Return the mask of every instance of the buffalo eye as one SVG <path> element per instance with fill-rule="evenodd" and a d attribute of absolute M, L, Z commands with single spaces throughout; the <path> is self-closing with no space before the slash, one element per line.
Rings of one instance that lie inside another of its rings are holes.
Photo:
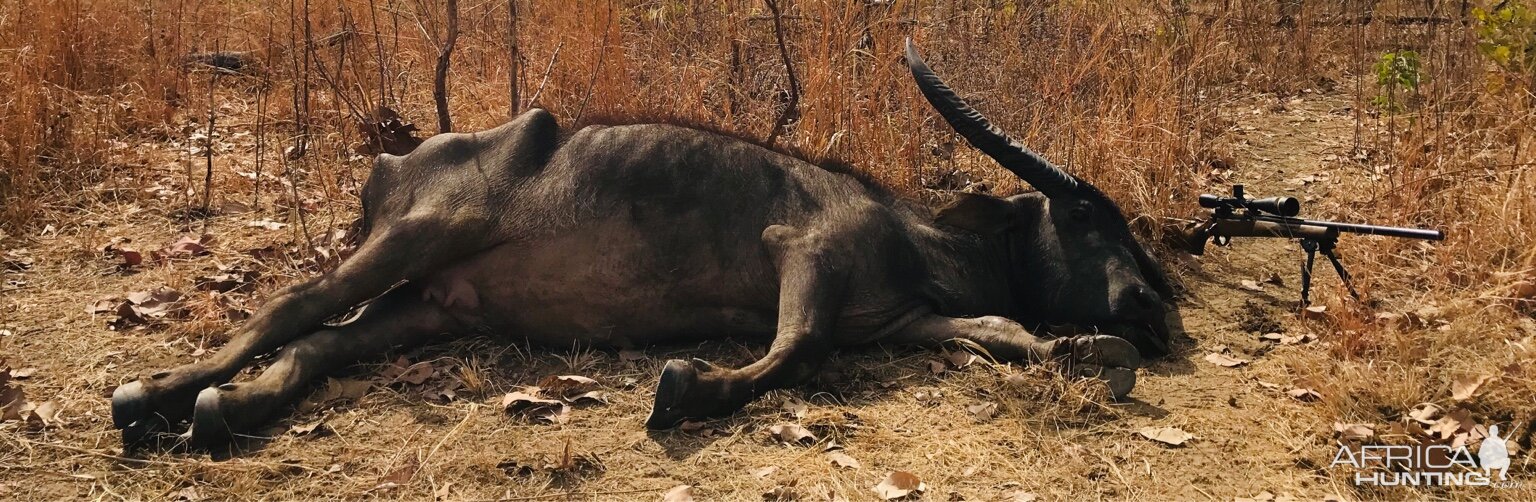
<path fill-rule="evenodd" d="M 1068 214 L 1071 219 L 1081 222 L 1087 222 L 1091 218 L 1092 208 L 1090 204 L 1085 202 L 1076 204 L 1071 207 Z"/>

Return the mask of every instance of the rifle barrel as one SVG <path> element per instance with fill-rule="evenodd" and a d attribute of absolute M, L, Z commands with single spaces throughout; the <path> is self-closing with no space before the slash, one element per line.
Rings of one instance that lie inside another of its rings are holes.
<path fill-rule="evenodd" d="M 1394 237 L 1439 241 L 1446 237 L 1441 230 L 1346 223 L 1317 220 L 1309 220 L 1298 218 L 1277 217 L 1264 215 L 1257 218 L 1289 225 L 1300 225 L 1324 227 L 1334 229 L 1343 232 Z"/>

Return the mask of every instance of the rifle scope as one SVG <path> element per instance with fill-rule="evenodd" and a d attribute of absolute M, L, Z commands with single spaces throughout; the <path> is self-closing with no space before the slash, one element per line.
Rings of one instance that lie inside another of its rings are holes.
<path fill-rule="evenodd" d="M 1248 199 L 1244 197 L 1243 185 L 1233 185 L 1233 197 L 1227 198 L 1209 194 L 1203 194 L 1199 196 L 1199 205 L 1205 208 L 1229 211 L 1237 209 L 1244 209 L 1287 217 L 1299 215 L 1300 205 L 1298 200 L 1292 197 L 1272 197 L 1260 199 Z"/>

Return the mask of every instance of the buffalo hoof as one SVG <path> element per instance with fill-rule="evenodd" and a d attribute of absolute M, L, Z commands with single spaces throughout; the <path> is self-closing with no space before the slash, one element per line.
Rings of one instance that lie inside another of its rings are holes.
<path fill-rule="evenodd" d="M 1122 338 L 1106 335 L 1086 335 L 1063 339 L 1064 348 L 1059 346 L 1057 356 L 1069 356 L 1072 362 L 1134 369 L 1143 366 L 1143 360 L 1138 349 L 1130 342 Z"/>
<path fill-rule="evenodd" d="M 1129 394 L 1134 387 L 1136 380 L 1135 369 L 1142 366 L 1143 360 L 1137 348 L 1130 342 L 1122 338 L 1105 335 L 1088 335 L 1064 339 L 1058 347 L 1058 356 L 1069 358 L 1069 364 L 1073 373 L 1079 376 L 1097 378 L 1106 382 L 1114 399 L 1120 399 Z"/>
<path fill-rule="evenodd" d="M 137 422 L 142 421 L 150 412 L 151 408 L 148 396 L 141 381 L 133 381 L 115 388 L 111 398 L 111 409 L 114 428 L 125 429 Z"/>
<path fill-rule="evenodd" d="M 1136 373 L 1134 369 L 1119 367 L 1107 367 L 1089 364 L 1077 364 L 1073 369 L 1075 376 L 1086 378 L 1095 378 L 1104 382 L 1108 387 L 1112 397 L 1117 400 L 1124 399 L 1133 389 L 1136 382 Z"/>
<path fill-rule="evenodd" d="M 669 429 L 676 426 L 688 417 L 684 405 L 688 394 L 698 381 L 698 371 L 686 361 L 674 359 L 665 364 L 659 379 L 652 411 L 646 422 L 646 428 L 654 430 Z"/>
<path fill-rule="evenodd" d="M 669 360 L 664 366 L 657 386 L 655 402 L 651 413 L 646 422 L 646 427 L 653 430 L 670 429 L 687 419 L 699 419 L 726 416 L 741 408 L 745 404 L 744 400 L 727 392 L 726 372 L 700 359 L 686 360 Z"/>
<path fill-rule="evenodd" d="M 121 430 L 123 446 L 130 449 L 164 433 L 170 428 L 169 420 L 153 411 L 149 396 L 141 382 L 136 381 L 120 386 L 113 392 L 111 400 L 111 409 L 114 427 Z"/>
<path fill-rule="evenodd" d="M 220 387 L 210 387 L 201 391 L 196 398 L 191 426 L 189 446 L 197 450 L 207 450 L 229 445 L 233 439 L 233 431 L 222 410 Z"/>

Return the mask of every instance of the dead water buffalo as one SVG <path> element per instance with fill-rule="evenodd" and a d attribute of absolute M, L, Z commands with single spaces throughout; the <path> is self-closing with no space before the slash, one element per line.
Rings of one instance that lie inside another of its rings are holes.
<path fill-rule="evenodd" d="M 406 156 L 380 155 L 362 194 L 365 238 L 355 254 L 330 273 L 280 291 L 215 356 L 122 385 L 112 395 L 113 422 L 130 444 L 188 418 L 193 446 L 215 446 L 267 422 L 324 374 L 400 347 L 472 332 L 509 333 L 552 346 L 634 346 L 690 340 L 774 335 L 766 357 L 742 368 L 724 368 L 698 359 L 668 361 L 662 370 L 647 428 L 670 428 L 683 419 L 729 415 L 766 391 L 798 384 L 813 374 L 834 348 L 878 341 L 924 345 L 967 338 L 1001 359 L 1019 361 L 1061 360 L 1071 370 L 1102 378 L 1117 397 L 1130 392 L 1143 357 L 1167 353 L 1166 303 L 1173 293 L 1158 264 L 1136 243 L 1118 206 L 1095 187 L 1059 169 L 1005 136 L 957 97 L 907 45 L 907 59 L 921 92 L 957 132 L 1039 191 L 1005 198 L 959 193 L 938 209 L 903 200 L 866 181 L 731 137 L 665 124 L 586 127 L 560 141 L 554 117 L 542 110 L 530 111 L 499 127 L 478 133 L 437 135 Z M 1043 340 L 1026 329 L 1048 323 L 1084 326 L 1102 334 Z M 277 350 L 270 366 L 249 382 L 226 383 L 255 357 Z M 360 316 L 346 325 L 326 326 L 323 321 L 373 299 Z"/>

